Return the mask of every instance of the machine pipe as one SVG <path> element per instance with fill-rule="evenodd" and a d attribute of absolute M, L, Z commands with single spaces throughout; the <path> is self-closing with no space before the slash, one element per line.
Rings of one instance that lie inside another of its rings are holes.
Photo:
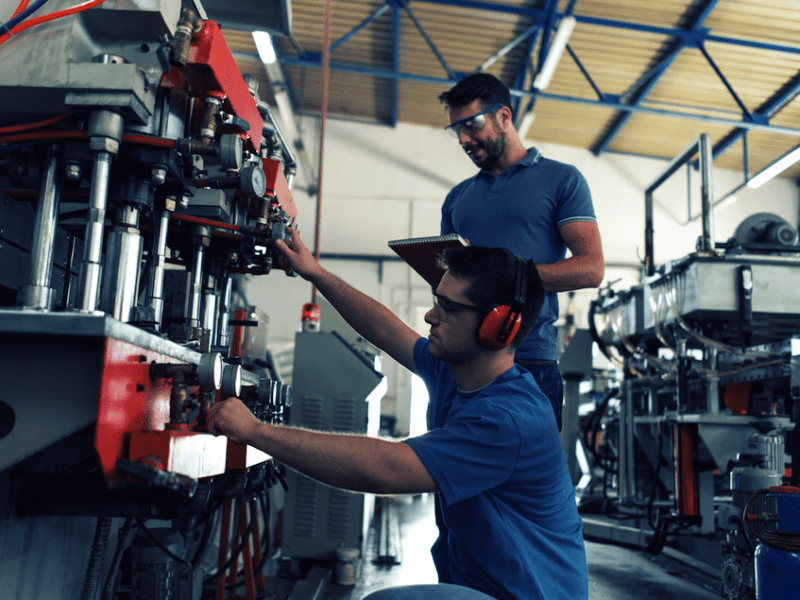
<path fill-rule="evenodd" d="M 164 299 L 164 283 L 168 227 L 171 211 L 166 208 L 158 212 L 157 221 L 155 225 L 155 231 L 152 237 L 152 244 L 150 252 L 150 268 L 148 278 L 147 303 L 153 310 L 155 322 L 159 328 L 163 317 Z"/>
<path fill-rule="evenodd" d="M 218 335 L 218 344 L 223 347 L 227 347 L 230 343 L 229 326 L 229 313 L 231 306 L 233 287 L 233 278 L 229 276 L 224 278 L 223 288 L 220 300 L 220 306 L 218 316 L 219 319 L 217 327 Z"/>
<path fill-rule="evenodd" d="M 210 243 L 210 228 L 202 226 L 192 226 L 192 233 L 194 248 L 194 254 L 192 266 L 189 305 L 189 327 L 198 327 L 200 323 L 201 300 L 202 298 L 203 276 L 206 248 Z"/>
<path fill-rule="evenodd" d="M 699 155 L 701 175 L 702 228 L 702 251 L 707 252 L 715 252 L 715 244 L 713 210 L 713 180 L 711 176 L 712 154 L 712 149 L 711 137 L 709 133 L 704 133 L 699 136 Z"/>
<path fill-rule="evenodd" d="M 138 230 L 139 210 L 132 206 L 124 206 L 118 209 L 115 230 L 109 234 L 106 255 L 106 270 L 101 296 L 101 309 L 123 323 L 130 321 L 132 309 L 138 296 L 139 268 L 142 253 L 143 239 Z"/>
<path fill-rule="evenodd" d="M 100 517 L 97 521 L 94 540 L 91 551 L 90 557 L 81 597 L 81 600 L 96 600 L 98 596 L 98 592 L 100 588 L 102 571 L 106 548 L 110 534 L 111 524 L 111 517 Z"/>
<path fill-rule="evenodd" d="M 55 237 L 61 192 L 62 174 L 60 144 L 51 144 L 48 149 L 45 168 L 41 175 L 39 196 L 36 212 L 36 218 L 31 250 L 30 284 L 21 288 L 18 293 L 17 304 L 25 308 L 44 310 L 52 310 L 55 302 L 55 291 L 50 285 Z"/>

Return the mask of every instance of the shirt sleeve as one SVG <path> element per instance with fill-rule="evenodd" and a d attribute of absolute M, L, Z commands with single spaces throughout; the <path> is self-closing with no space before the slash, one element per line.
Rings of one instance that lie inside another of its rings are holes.
<path fill-rule="evenodd" d="M 588 221 L 597 222 L 593 207 L 590 189 L 584 176 L 574 166 L 568 165 L 565 177 L 561 186 L 555 217 L 557 228 L 569 223 L 580 221 Z"/>
<path fill-rule="evenodd" d="M 418 455 L 439 487 L 444 504 L 449 506 L 501 485 L 508 480 L 516 467 L 520 448 L 521 436 L 517 425 L 511 415 L 501 409 L 486 410 L 482 402 L 468 402 L 444 427 L 436 428 L 421 436 L 406 441 Z"/>
<path fill-rule="evenodd" d="M 441 212 L 440 235 L 446 235 L 452 233 L 456 233 L 455 228 L 452 222 L 451 209 L 451 201 L 452 191 L 447 196 L 442 206 Z"/>

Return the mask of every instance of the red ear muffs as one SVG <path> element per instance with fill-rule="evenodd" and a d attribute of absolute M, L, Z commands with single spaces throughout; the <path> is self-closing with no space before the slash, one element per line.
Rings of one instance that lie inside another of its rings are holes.
<path fill-rule="evenodd" d="M 508 346 L 514 338 L 520 328 L 521 322 L 521 314 L 517 311 L 512 311 L 511 307 L 507 305 L 496 305 L 490 310 L 481 323 L 478 329 L 478 340 L 481 346 L 490 350 L 499 350 Z"/>
<path fill-rule="evenodd" d="M 526 302 L 527 284 L 526 261 L 517 255 L 516 260 L 515 287 L 515 297 L 510 304 L 495 304 L 484 317 L 477 329 L 477 336 L 479 344 L 483 347 L 490 350 L 500 350 L 508 346 L 514 339 L 521 325 L 521 312 Z"/>

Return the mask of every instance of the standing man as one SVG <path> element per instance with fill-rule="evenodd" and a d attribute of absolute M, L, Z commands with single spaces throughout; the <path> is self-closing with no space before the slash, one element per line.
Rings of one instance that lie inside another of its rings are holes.
<path fill-rule="evenodd" d="M 327 484 L 351 490 L 383 494 L 439 492 L 448 543 L 434 547 L 434 561 L 443 585 L 410 586 L 377 592 L 370 600 L 448 599 L 452 600 L 531 599 L 587 600 L 588 584 L 582 529 L 564 453 L 550 404 L 529 373 L 514 364 L 514 348 L 535 323 L 545 295 L 534 265 L 504 249 L 469 246 L 445 252 L 445 273 L 434 293 L 434 307 L 424 316 L 431 329 L 428 338 L 420 337 L 389 310 L 323 269 L 290 227 L 290 242 L 275 242 L 294 271 L 315 285 L 358 333 L 423 379 L 430 393 L 429 433 L 399 442 L 358 435 L 327 433 L 261 423 L 240 400 L 230 399 L 212 405 L 207 415 L 207 430 L 259 448 L 282 463 Z"/>
<path fill-rule="evenodd" d="M 441 234 L 457 233 L 474 245 L 507 247 L 514 253 L 534 262 L 547 293 L 539 321 L 517 351 L 516 362 L 530 371 L 552 403 L 560 431 L 563 387 L 557 361 L 558 332 L 554 325 L 559 316 L 557 292 L 600 286 L 605 272 L 601 241 L 587 183 L 576 167 L 545 158 L 536 148 L 525 149 L 514 126 L 509 89 L 500 81 L 488 73 L 476 73 L 466 77 L 438 98 L 447 106 L 450 122 L 446 130 L 454 135 L 480 171 L 451 190 L 442 207 Z M 565 258 L 567 248 L 571 253 L 571 258 Z"/>

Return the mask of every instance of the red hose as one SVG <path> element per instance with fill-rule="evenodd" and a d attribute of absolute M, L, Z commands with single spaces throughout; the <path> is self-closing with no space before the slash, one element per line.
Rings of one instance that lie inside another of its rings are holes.
<path fill-rule="evenodd" d="M 31 27 L 45 22 L 64 17 L 92 8 L 106 1 L 107 0 L 91 0 L 80 5 L 45 15 L 30 19 L 22 23 L 11 29 L 10 33 L 7 32 L 0 36 L 0 44 L 4 43 L 12 36 Z M 27 6 L 27 0 L 24 0 L 25 5 Z M 18 8 L 19 12 L 15 13 L 15 17 L 20 12 Z"/>
<path fill-rule="evenodd" d="M 325 11 L 323 54 L 322 92 L 321 107 L 320 144 L 316 216 L 315 247 L 315 258 L 319 261 L 320 253 L 321 223 L 321 203 L 322 195 L 324 140 L 327 114 L 330 62 L 331 29 L 332 25 L 332 0 L 326 0 Z M 311 302 L 316 304 L 316 287 L 312 287 L 312 295 Z"/>

